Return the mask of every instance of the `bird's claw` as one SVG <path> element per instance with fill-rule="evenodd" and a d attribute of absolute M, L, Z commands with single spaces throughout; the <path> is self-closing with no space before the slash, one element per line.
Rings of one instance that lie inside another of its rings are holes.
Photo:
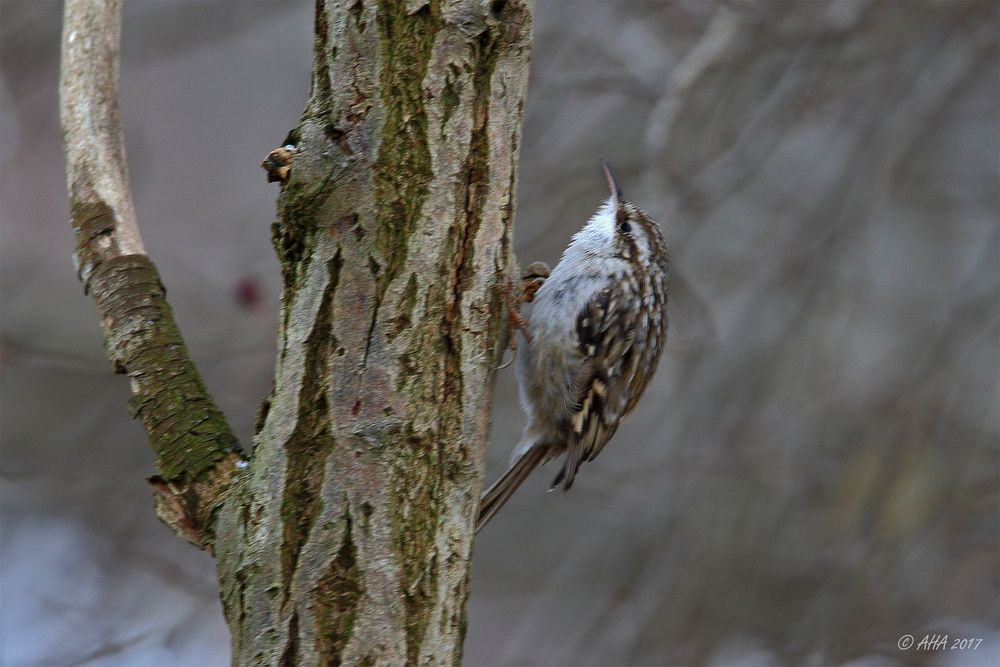
<path fill-rule="evenodd" d="M 496 370 L 501 370 L 505 369 L 509 367 L 513 364 L 517 357 L 517 348 L 516 344 L 508 347 L 513 353 L 509 360 L 496 367 Z"/>
<path fill-rule="evenodd" d="M 534 299 L 536 293 L 539 290 L 550 273 L 550 269 L 546 263 L 542 262 L 535 262 L 525 268 L 522 274 L 522 294 L 521 301 L 524 303 L 531 303 Z"/>
<path fill-rule="evenodd" d="M 502 288 L 503 296 L 507 307 L 510 326 L 515 332 L 520 330 L 530 345 L 532 338 L 528 330 L 528 323 L 526 319 L 519 311 L 512 296 L 512 285 L 510 280 L 508 279 Z M 510 347 L 516 350 L 516 336 L 512 336 Z"/>
<path fill-rule="evenodd" d="M 508 347 L 513 353 L 510 359 L 498 366 L 497 371 L 507 368 L 516 360 L 518 348 L 516 332 L 520 331 L 528 342 L 532 344 L 532 337 L 528 329 L 528 321 L 519 311 L 512 295 L 513 289 L 512 281 L 508 278 L 501 289 L 508 312 L 509 324 L 515 335 L 510 336 Z M 522 288 L 519 303 L 531 303 L 536 293 L 550 273 L 548 265 L 543 262 L 534 262 L 522 271 Z"/>

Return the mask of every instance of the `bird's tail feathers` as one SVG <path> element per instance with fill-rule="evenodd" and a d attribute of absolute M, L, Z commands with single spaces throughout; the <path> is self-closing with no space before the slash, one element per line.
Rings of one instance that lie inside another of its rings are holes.
<path fill-rule="evenodd" d="M 562 468 L 551 484 L 550 491 L 553 490 L 562 483 L 564 492 L 571 489 L 581 462 L 580 456 L 581 452 L 581 448 L 577 445 L 568 447 L 567 452 L 566 459 Z"/>
<path fill-rule="evenodd" d="M 545 459 L 545 455 L 548 448 L 535 445 L 526 450 L 508 469 L 481 497 L 476 529 L 477 534 L 489 520 L 498 512 L 525 480 Z"/>

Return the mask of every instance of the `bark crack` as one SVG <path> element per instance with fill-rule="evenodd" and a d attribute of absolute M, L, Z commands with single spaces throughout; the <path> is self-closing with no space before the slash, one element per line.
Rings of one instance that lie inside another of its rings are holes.
<path fill-rule="evenodd" d="M 345 495 L 344 533 L 340 548 L 335 558 L 331 559 L 329 567 L 312 593 L 316 623 L 316 649 L 318 654 L 325 657 L 331 665 L 338 666 L 343 663 L 342 655 L 351 638 L 358 607 L 365 592 L 362 572 L 358 565 L 357 547 L 353 535 L 353 525 L 349 501 Z"/>
<path fill-rule="evenodd" d="M 299 410 L 294 431 L 285 445 L 287 482 L 282 501 L 283 540 L 282 549 L 282 567 L 284 580 L 289 583 L 293 579 L 299 555 L 322 503 L 319 491 L 323 483 L 326 458 L 335 446 L 327 396 L 330 358 L 333 349 L 332 330 L 332 302 L 339 282 L 341 267 L 339 250 L 327 266 L 328 276 L 315 321 L 305 344 L 305 373 L 299 396 Z M 291 593 L 291 586 L 285 587 L 285 603 Z"/>
<path fill-rule="evenodd" d="M 440 28 L 438 2 L 431 2 L 409 15 L 404 4 L 390 0 L 379 0 L 376 18 L 380 35 L 381 87 L 384 116 L 378 155 L 373 170 L 377 210 L 376 245 L 381 251 L 384 261 L 383 271 L 378 281 L 377 308 L 388 287 L 405 264 L 408 251 L 408 240 L 419 220 L 433 174 L 428 143 L 428 126 L 423 85 L 436 34 Z"/>

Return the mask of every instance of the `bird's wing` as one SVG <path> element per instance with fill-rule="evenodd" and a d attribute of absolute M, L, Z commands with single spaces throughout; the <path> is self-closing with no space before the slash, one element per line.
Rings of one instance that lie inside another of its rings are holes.
<path fill-rule="evenodd" d="M 637 395 L 641 393 L 648 379 L 646 374 L 639 372 L 640 355 L 636 351 L 636 337 L 639 314 L 634 307 L 635 301 L 630 295 L 631 286 L 625 280 L 612 282 L 612 286 L 597 293 L 578 316 L 576 326 L 579 360 L 574 393 L 577 398 L 570 421 L 570 433 L 564 467 L 553 482 L 553 488 L 561 483 L 566 490 L 570 489 L 581 462 L 594 459 L 615 432 L 621 420 L 634 405 Z M 640 338 L 645 338 L 645 332 L 638 332 Z"/>

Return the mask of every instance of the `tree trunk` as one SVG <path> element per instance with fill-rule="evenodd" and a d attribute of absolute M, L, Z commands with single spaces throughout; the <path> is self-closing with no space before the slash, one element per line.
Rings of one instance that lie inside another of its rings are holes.
<path fill-rule="evenodd" d="M 283 185 L 273 237 L 285 277 L 274 389 L 263 408 L 252 459 L 245 458 L 189 358 L 152 262 L 145 254 L 131 200 L 117 99 L 121 0 L 66 0 L 59 100 L 80 277 L 98 306 L 109 358 L 131 380 L 133 413 L 141 418 L 162 474 L 151 479 L 158 514 L 179 536 L 215 553 L 235 665 L 377 665 L 458 663 L 461 655 L 471 551 L 495 369 L 506 340 L 505 291 L 516 266 L 511 247 L 517 151 L 530 53 L 531 6 L 523 0 L 390 1 L 317 0 L 313 90 L 299 125 L 269 164 Z"/>
<path fill-rule="evenodd" d="M 394 664 L 459 663 L 464 630 L 470 554 L 482 475 L 494 375 L 505 336 L 504 285 L 515 272 L 511 243 L 517 151 L 530 53 L 531 7 L 524 2 L 317 1 L 314 72 L 309 104 L 286 142 L 295 146 L 294 159 L 282 189 L 273 236 L 285 276 L 274 390 L 263 411 L 250 466 L 229 493 L 215 519 L 214 544 L 225 612 L 231 631 L 235 665 Z"/>

